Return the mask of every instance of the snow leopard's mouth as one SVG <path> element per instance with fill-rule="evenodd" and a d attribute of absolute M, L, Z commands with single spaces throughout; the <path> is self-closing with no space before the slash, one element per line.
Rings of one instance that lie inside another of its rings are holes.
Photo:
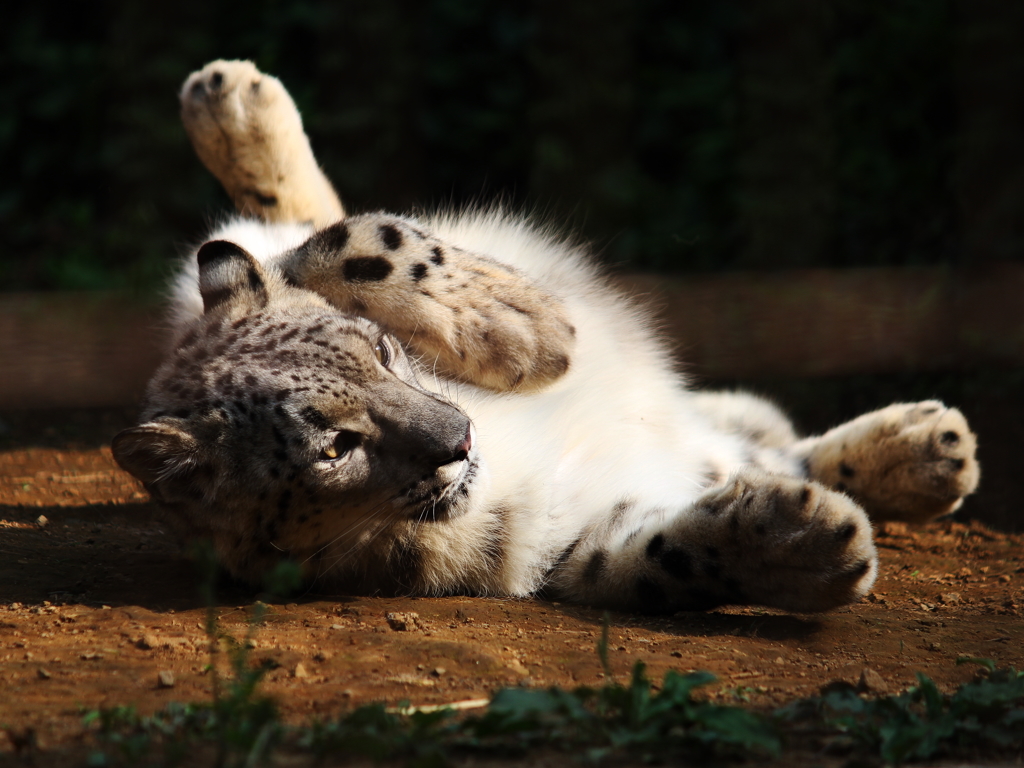
<path fill-rule="evenodd" d="M 444 468 L 450 476 L 435 478 L 433 483 L 423 483 L 414 488 L 402 499 L 410 517 L 423 522 L 440 522 L 451 519 L 463 513 L 466 509 L 472 486 L 479 472 L 479 460 L 474 450 L 469 456 L 454 467 L 449 465 Z"/>

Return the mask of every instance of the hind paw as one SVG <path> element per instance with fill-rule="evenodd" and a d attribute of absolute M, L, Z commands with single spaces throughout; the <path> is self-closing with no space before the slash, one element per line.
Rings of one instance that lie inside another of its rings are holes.
<path fill-rule="evenodd" d="M 849 493 L 861 502 L 872 518 L 923 522 L 955 511 L 978 485 L 980 470 L 976 457 L 976 439 L 961 412 L 936 401 L 925 401 L 917 404 L 898 404 L 867 414 L 809 441 L 814 446 L 807 454 L 809 474 L 814 479 Z"/>
<path fill-rule="evenodd" d="M 870 524 L 861 508 L 846 496 L 829 490 L 816 483 L 747 469 L 734 475 L 723 489 L 706 494 L 695 506 L 695 532 L 712 541 L 723 559 L 722 568 L 746 603 L 767 605 L 799 612 L 817 612 L 853 602 L 865 594 L 876 579 L 877 561 Z"/>

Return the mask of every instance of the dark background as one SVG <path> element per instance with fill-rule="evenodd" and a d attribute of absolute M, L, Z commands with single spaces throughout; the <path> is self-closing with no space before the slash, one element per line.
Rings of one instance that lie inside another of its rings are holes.
<path fill-rule="evenodd" d="M 351 211 L 503 200 L 559 224 L 592 243 L 600 257 L 622 269 L 687 273 L 815 267 L 926 266 L 965 271 L 1021 257 L 1024 219 L 1024 3 L 1007 0 L 721 0 L 696 4 L 668 0 L 450 0 L 318 2 L 296 0 L 148 3 L 126 0 L 70 4 L 45 1 L 6 8 L 0 42 L 0 291 L 115 289 L 156 293 L 184 244 L 195 240 L 230 203 L 193 155 L 178 119 L 177 90 L 188 73 L 214 58 L 247 58 L 282 79 L 297 101 L 318 156 Z M 1008 529 L 1021 527 L 1016 463 L 1024 437 L 1023 370 L 962 369 L 809 379 L 757 379 L 706 383 L 750 387 L 777 397 L 804 430 L 818 430 L 891 401 L 939 397 L 962 407 L 980 435 L 984 491 L 964 509 Z"/>
<path fill-rule="evenodd" d="M 351 209 L 395 209 L 501 198 L 569 225 L 611 262 L 632 268 L 679 271 L 863 265 L 962 264 L 1019 257 L 1024 224 L 1024 4 L 999 0 L 727 0 L 697 4 L 668 0 L 573 0 L 522 2 L 463 0 L 315 2 L 296 0 L 55 3 L 17 3 L 5 11 L 0 58 L 0 284 L 5 289 L 155 287 L 176 244 L 201 236 L 206 220 L 228 204 L 192 153 L 177 118 L 176 91 L 187 74 L 213 58 L 249 58 L 284 81 L 298 102 L 318 156 Z"/>

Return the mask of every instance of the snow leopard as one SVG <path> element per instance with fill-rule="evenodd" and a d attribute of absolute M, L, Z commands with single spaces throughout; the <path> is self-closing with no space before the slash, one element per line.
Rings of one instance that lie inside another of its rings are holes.
<path fill-rule="evenodd" d="M 221 183 L 237 207 L 186 260 L 171 293 L 172 344 L 145 392 L 139 424 L 115 436 L 115 460 L 143 483 L 180 536 L 211 541 L 229 574 L 256 583 L 281 561 L 292 560 L 312 586 L 369 594 L 535 596 L 639 613 L 704 610 L 724 605 L 761 605 L 797 612 L 823 612 L 862 599 L 877 576 L 872 520 L 926 521 L 955 511 L 977 485 L 976 439 L 961 412 L 936 401 L 893 404 L 818 435 L 800 438 L 779 407 L 750 393 L 695 391 L 680 373 L 642 305 L 612 288 L 582 246 L 497 206 L 406 215 L 348 212 L 315 159 L 295 104 L 280 81 L 241 61 L 214 61 L 188 77 L 180 93 L 184 126 L 201 160 Z"/>

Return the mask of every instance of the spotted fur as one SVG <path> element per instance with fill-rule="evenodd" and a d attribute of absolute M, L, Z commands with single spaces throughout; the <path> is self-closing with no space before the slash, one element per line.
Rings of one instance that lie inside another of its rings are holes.
<path fill-rule="evenodd" d="M 925 519 L 953 510 L 978 482 L 974 438 L 959 412 L 936 403 L 889 406 L 819 436 L 800 440 L 777 407 L 747 394 L 688 392 L 640 309 L 607 287 L 579 249 L 502 211 L 472 211 L 411 218 L 378 213 L 348 216 L 317 168 L 291 101 L 279 82 L 244 62 L 214 62 L 188 79 L 182 93 L 186 125 L 200 155 L 249 217 L 226 220 L 186 264 L 173 295 L 174 346 L 148 388 L 139 425 L 118 435 L 112 448 L 119 463 L 139 478 L 185 536 L 210 538 L 231 573 L 257 582 L 282 557 L 298 561 L 310 581 L 336 589 L 427 594 L 549 595 L 590 604 L 649 611 L 698 610 L 729 603 L 762 604 L 798 611 L 821 611 L 858 599 L 873 583 L 877 566 L 868 516 Z"/>

